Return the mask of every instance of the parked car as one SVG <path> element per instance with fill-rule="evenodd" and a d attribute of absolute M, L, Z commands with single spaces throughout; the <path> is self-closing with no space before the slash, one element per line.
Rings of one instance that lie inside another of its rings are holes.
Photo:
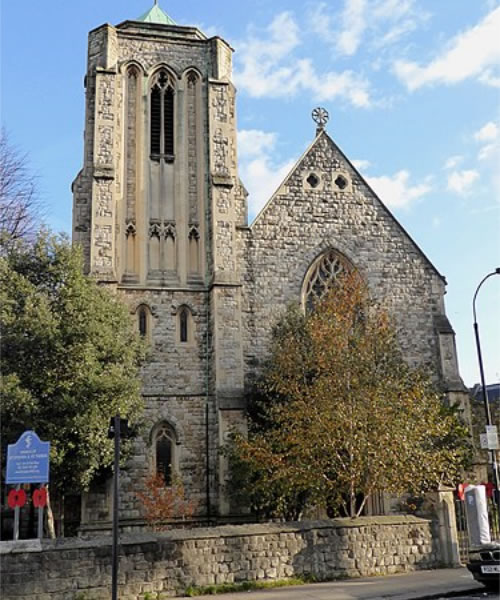
<path fill-rule="evenodd" d="M 484 544 L 478 547 L 472 547 L 469 552 L 469 560 L 467 567 L 472 574 L 475 580 L 483 584 L 489 589 L 496 590 L 500 589 L 500 542 L 492 542 L 488 544 Z"/>

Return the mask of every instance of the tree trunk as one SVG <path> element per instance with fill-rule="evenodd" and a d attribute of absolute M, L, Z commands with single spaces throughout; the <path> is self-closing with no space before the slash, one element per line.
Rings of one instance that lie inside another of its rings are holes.
<path fill-rule="evenodd" d="M 63 494 L 61 495 L 60 506 L 60 522 L 59 533 L 59 537 L 65 537 L 65 495 Z"/>
<path fill-rule="evenodd" d="M 50 495 L 48 485 L 47 487 L 47 526 L 49 538 L 54 539 L 56 538 L 54 519 L 52 508 L 50 500 Z"/>
<path fill-rule="evenodd" d="M 355 516 L 358 517 L 360 516 L 364 508 L 367 501 L 370 496 L 370 494 L 366 494 L 368 495 L 365 495 Z"/>

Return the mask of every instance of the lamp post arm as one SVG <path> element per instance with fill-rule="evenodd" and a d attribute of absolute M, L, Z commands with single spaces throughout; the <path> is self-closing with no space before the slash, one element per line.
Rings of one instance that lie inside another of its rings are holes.
<path fill-rule="evenodd" d="M 500 274 L 500 267 L 497 267 L 494 271 L 486 275 L 481 281 L 477 287 L 473 297 L 473 312 L 474 324 L 478 323 L 477 322 L 476 307 L 475 305 L 477 296 L 480 289 L 484 282 L 490 277 L 495 275 Z"/>
<path fill-rule="evenodd" d="M 477 296 L 480 289 L 485 281 L 492 276 L 496 275 L 500 275 L 500 267 L 497 267 L 495 270 L 487 274 L 481 281 L 477 287 L 473 297 L 473 311 L 474 325 L 473 323 L 478 358 L 480 373 L 482 390 L 482 394 L 487 425 L 491 425 L 491 414 L 489 405 L 487 392 L 484 371 L 480 342 L 479 331 L 479 326 L 477 322 L 476 303 Z"/>

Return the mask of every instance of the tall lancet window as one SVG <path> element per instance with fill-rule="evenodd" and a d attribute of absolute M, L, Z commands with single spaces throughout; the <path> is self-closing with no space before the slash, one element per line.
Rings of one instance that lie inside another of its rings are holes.
<path fill-rule="evenodd" d="M 175 452 L 176 440 L 175 433 L 171 427 L 167 424 L 161 424 L 154 435 L 155 465 L 156 474 L 163 476 L 165 484 L 169 486 L 171 485 L 175 461 Z"/>
<path fill-rule="evenodd" d="M 155 160 L 164 159 L 171 162 L 174 158 L 174 86 L 171 78 L 166 70 L 160 70 L 153 79 L 150 96 L 150 142 L 151 158 Z"/>
<path fill-rule="evenodd" d="M 125 234 L 125 256 L 123 281 L 128 282 L 136 282 L 138 273 L 138 252 L 136 231 L 137 213 L 136 199 L 137 181 L 137 138 L 138 130 L 137 121 L 140 101 L 139 88 L 140 77 L 138 68 L 133 65 L 126 70 L 126 89 L 124 106 L 125 138 L 124 142 L 125 146 L 124 176 L 125 222 L 124 230 Z"/>
<path fill-rule="evenodd" d="M 186 108 L 185 112 L 187 121 L 188 181 L 189 213 L 189 225 L 199 223 L 199 177 L 198 172 L 201 159 L 200 154 L 200 143 L 199 136 L 200 132 L 199 119 L 200 117 L 199 112 L 200 78 L 194 71 L 190 71 L 187 76 L 186 81 Z"/>

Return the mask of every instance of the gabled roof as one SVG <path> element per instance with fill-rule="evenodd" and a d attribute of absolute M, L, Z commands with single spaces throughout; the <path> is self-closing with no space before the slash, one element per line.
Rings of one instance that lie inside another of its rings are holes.
<path fill-rule="evenodd" d="M 393 214 L 387 207 L 344 153 L 327 133 L 325 129 L 318 128 L 316 137 L 297 161 L 283 181 L 249 226 L 251 230 L 273 202 L 274 198 L 278 195 L 283 187 L 298 168 L 307 155 L 311 152 L 322 137 L 325 137 L 328 142 L 335 148 L 346 162 L 377 200 L 383 209 L 395 223 L 402 232 L 414 246 L 425 261 L 442 281 L 446 284 L 446 279 L 438 270 Z"/>
<path fill-rule="evenodd" d="M 159 7 L 156 0 L 153 7 L 141 16 L 134 20 L 138 21 L 158 24 L 169 25 L 176 25 L 175 21 L 166 13 Z"/>

